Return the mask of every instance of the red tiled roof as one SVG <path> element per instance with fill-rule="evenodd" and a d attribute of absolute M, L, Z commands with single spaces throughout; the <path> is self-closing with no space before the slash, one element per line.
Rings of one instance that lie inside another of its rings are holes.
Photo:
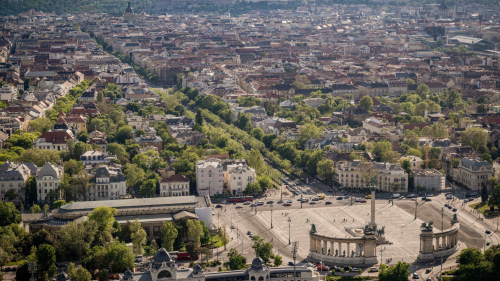
<path fill-rule="evenodd" d="M 57 131 L 55 132 L 46 132 L 42 134 L 38 139 L 43 138 L 48 142 L 55 144 L 58 143 L 64 144 L 66 143 L 68 139 L 72 139 L 71 135 L 68 133 L 64 131 Z"/>

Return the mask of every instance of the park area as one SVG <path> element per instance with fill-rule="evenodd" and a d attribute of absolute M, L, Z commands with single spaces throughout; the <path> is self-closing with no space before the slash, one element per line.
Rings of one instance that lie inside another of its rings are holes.
<path fill-rule="evenodd" d="M 493 211 L 491 211 L 490 206 L 486 203 L 478 202 L 480 203 L 477 203 L 470 205 L 470 207 L 488 217 L 496 217 L 500 215 L 500 209 L 495 207 Z"/>

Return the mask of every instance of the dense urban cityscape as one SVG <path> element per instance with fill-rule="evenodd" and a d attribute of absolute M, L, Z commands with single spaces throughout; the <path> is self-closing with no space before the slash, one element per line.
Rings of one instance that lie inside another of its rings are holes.
<path fill-rule="evenodd" d="M 491 1 L 330 1 L 292 0 L 242 1 L 224 0 L 196 1 L 161 0 L 133 1 L 0 0 L 0 280 L 85 281 L 96 280 L 149 281 L 268 281 L 427 280 L 491 281 L 500 279 L 500 5 Z"/>

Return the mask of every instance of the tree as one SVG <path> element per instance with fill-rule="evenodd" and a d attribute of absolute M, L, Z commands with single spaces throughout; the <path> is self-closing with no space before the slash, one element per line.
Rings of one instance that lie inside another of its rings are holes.
<path fill-rule="evenodd" d="M 136 186 L 140 183 L 141 183 L 146 179 L 146 175 L 143 169 L 139 167 L 135 164 L 126 164 L 123 168 L 123 172 L 127 180 L 127 186 Z"/>
<path fill-rule="evenodd" d="M 488 193 L 486 185 L 485 184 L 482 188 L 481 193 L 481 200 L 484 205 L 488 199 Z"/>
<path fill-rule="evenodd" d="M 0 226 L 5 226 L 13 224 L 19 224 L 21 221 L 21 215 L 12 202 L 0 202 Z"/>
<path fill-rule="evenodd" d="M 223 244 L 225 249 L 223 250 L 226 250 L 226 247 L 229 242 L 229 239 L 226 228 L 226 224 L 223 224 L 223 225 L 219 230 L 218 232 L 219 238 Z"/>
<path fill-rule="evenodd" d="M 58 163 L 60 159 L 60 154 L 56 151 L 49 150 L 45 149 L 27 149 L 18 157 L 17 161 L 20 162 L 33 162 L 36 166 L 41 167 L 42 167 L 48 162 L 54 163 Z"/>
<path fill-rule="evenodd" d="M 124 243 L 119 242 L 115 241 L 116 242 L 112 242 L 108 249 L 106 257 L 110 265 L 111 263 L 111 272 L 123 272 L 128 269 L 134 267 L 134 263 L 135 257 L 130 248 Z"/>
<path fill-rule="evenodd" d="M 90 281 L 92 277 L 89 271 L 88 271 L 84 268 L 81 266 L 76 270 L 74 269 L 75 265 L 72 263 L 70 263 L 68 269 L 68 273 L 72 281 Z"/>
<path fill-rule="evenodd" d="M 329 159 L 324 159 L 320 161 L 319 161 L 317 165 L 317 172 L 320 177 L 325 179 L 329 182 L 331 181 L 334 173 L 334 167 L 335 165 L 333 161 Z"/>
<path fill-rule="evenodd" d="M 200 241 L 202 245 L 204 245 L 209 244 L 211 239 L 210 230 L 206 226 L 204 221 L 200 221 L 204 233 L 202 237 L 201 236 L 201 241 Z"/>
<path fill-rule="evenodd" d="M 488 205 L 491 207 L 496 207 L 500 209 L 500 185 L 496 185 L 493 190 L 488 200 Z"/>
<path fill-rule="evenodd" d="M 141 195 L 142 195 L 145 197 L 154 197 L 156 193 L 156 180 L 152 179 L 151 179 L 144 182 L 143 183 L 140 187 L 139 191 Z"/>
<path fill-rule="evenodd" d="M 85 143 L 88 141 L 89 137 L 88 133 L 85 131 L 82 130 L 78 132 L 77 137 L 78 141 Z"/>
<path fill-rule="evenodd" d="M 14 189 L 9 189 L 5 194 L 5 199 L 9 201 L 13 201 L 19 196 L 16 190 Z"/>
<path fill-rule="evenodd" d="M 411 86 L 416 84 L 414 80 L 410 78 L 407 78 L 406 81 L 408 86 Z"/>
<path fill-rule="evenodd" d="M 112 237 L 111 233 L 113 229 L 113 224 L 115 220 L 114 216 L 118 213 L 115 208 L 107 207 L 96 207 L 92 213 L 92 214 L 88 215 L 89 220 L 94 221 L 97 223 L 98 230 L 96 234 L 97 242 L 101 245 L 111 241 Z"/>
<path fill-rule="evenodd" d="M 238 123 L 237 127 L 242 130 L 246 130 L 251 126 L 250 119 L 247 115 L 248 114 L 239 114 L 238 117 Z"/>
<path fill-rule="evenodd" d="M 58 268 L 55 266 L 56 258 L 56 252 L 53 246 L 45 244 L 41 244 L 36 251 L 37 265 L 37 271 L 42 277 L 46 274 L 48 278 L 52 278 L 56 273 Z"/>
<path fill-rule="evenodd" d="M 309 123 L 304 125 L 299 128 L 299 136 L 302 141 L 306 141 L 310 139 L 317 139 L 321 134 L 321 132 L 319 128 L 313 124 L 311 123 Z"/>
<path fill-rule="evenodd" d="M 109 279 L 109 271 L 106 269 L 100 269 L 98 275 L 99 281 L 108 281 Z"/>
<path fill-rule="evenodd" d="M 359 101 L 359 105 L 364 109 L 367 111 L 371 110 L 371 109 L 373 106 L 373 101 L 371 97 L 369 96 L 365 96 Z"/>
<path fill-rule="evenodd" d="M 230 269 L 233 270 L 239 270 L 244 268 L 245 266 L 246 268 L 246 258 L 240 254 L 239 254 L 237 250 L 233 248 L 231 248 L 228 254 L 229 260 L 228 264 Z"/>
<path fill-rule="evenodd" d="M 471 127 L 462 132 L 461 134 L 460 141 L 465 147 L 465 145 L 472 146 L 475 150 L 479 150 L 481 146 L 486 146 L 489 140 L 489 135 L 487 131 L 482 128 L 478 127 Z"/>
<path fill-rule="evenodd" d="M 458 257 L 458 261 L 462 267 L 462 265 L 477 265 L 483 261 L 484 259 L 482 252 L 478 249 L 472 248 L 467 248 L 463 250 L 462 250 Z"/>
<path fill-rule="evenodd" d="M 41 209 L 39 205 L 35 204 L 30 208 L 30 213 L 40 213 L 41 211 Z"/>
<path fill-rule="evenodd" d="M 203 124 L 202 110 L 199 108 L 198 107 L 197 112 L 195 119 L 195 124 L 198 125 L 202 126 Z"/>
<path fill-rule="evenodd" d="M 493 191 L 493 188 L 496 184 L 497 186 L 498 181 L 499 180 L 495 177 L 490 177 L 487 182 L 487 183 L 491 188 Z"/>
<path fill-rule="evenodd" d="M 83 255 L 88 251 L 95 238 L 97 231 L 97 223 L 94 221 L 87 221 L 78 223 L 74 222 L 70 222 L 62 227 L 57 233 L 57 241 L 55 245 L 58 253 L 66 257 L 76 255 L 80 261 Z"/>
<path fill-rule="evenodd" d="M 85 202 L 87 200 L 88 190 L 90 179 L 90 175 L 82 170 L 75 175 L 73 175 L 72 182 L 71 182 L 73 190 L 74 195 L 78 195 L 84 198 Z"/>
<path fill-rule="evenodd" d="M 306 89 L 308 84 L 312 83 L 310 82 L 312 81 L 308 80 L 306 76 L 302 75 L 298 77 L 297 77 L 295 81 L 291 84 L 293 85 L 295 89 Z"/>
<path fill-rule="evenodd" d="M 273 262 L 276 267 L 279 267 L 282 263 L 283 261 L 281 256 L 276 255 L 274 256 L 274 260 Z"/>
<path fill-rule="evenodd" d="M 53 205 L 54 209 L 57 209 L 67 204 L 65 200 L 58 200 L 54 202 Z"/>
<path fill-rule="evenodd" d="M 29 122 L 29 131 L 32 132 L 36 132 L 42 134 L 52 129 L 54 123 L 48 118 L 37 118 Z"/>
<path fill-rule="evenodd" d="M 153 239 L 151 242 L 150 247 L 150 252 L 152 256 L 154 256 L 158 250 L 158 246 L 156 240 L 157 239 Z"/>
<path fill-rule="evenodd" d="M 403 262 L 398 262 L 397 264 L 386 269 L 382 269 L 379 273 L 378 278 L 379 281 L 400 281 L 407 280 L 410 275 L 410 264 Z"/>
<path fill-rule="evenodd" d="M 49 205 L 47 204 L 45 204 L 43 208 L 44 209 L 44 213 L 48 213 L 50 209 Z"/>
<path fill-rule="evenodd" d="M 486 153 L 485 153 L 481 156 L 481 160 L 488 162 L 491 164 L 493 164 L 493 160 L 490 154 Z"/>
<path fill-rule="evenodd" d="M 199 221 L 195 220 L 187 220 L 186 225 L 188 230 L 187 235 L 189 239 L 191 239 L 196 247 L 199 247 L 201 243 L 201 238 L 204 234 L 203 229 Z"/>
<path fill-rule="evenodd" d="M 254 138 L 260 141 L 262 141 L 262 139 L 264 135 L 264 133 L 262 129 L 260 128 L 254 128 L 250 133 Z"/>
<path fill-rule="evenodd" d="M 162 239 L 163 245 L 168 252 L 173 251 L 173 245 L 178 235 L 178 232 L 174 222 L 163 222 L 161 229 Z"/>
<path fill-rule="evenodd" d="M 416 93 L 423 99 L 425 99 L 430 92 L 430 91 L 429 87 L 425 84 L 424 83 L 420 83 L 417 88 Z"/>
<path fill-rule="evenodd" d="M 261 258 L 265 263 L 269 263 L 270 259 L 273 255 L 272 248 L 273 250 L 273 245 L 269 242 L 264 242 L 264 239 L 259 236 L 260 235 L 255 235 L 252 240 L 254 241 L 252 247 L 255 251 L 256 252 L 256 256 Z"/>
<path fill-rule="evenodd" d="M 24 81 L 23 85 L 24 87 L 24 91 L 27 91 L 29 89 L 29 85 L 31 82 L 31 78 L 26 78 Z"/>
<path fill-rule="evenodd" d="M 261 154 L 258 150 L 254 149 L 253 149 L 249 152 L 248 161 L 248 166 L 255 169 L 257 174 L 259 175 L 264 173 L 266 169 L 266 165 L 263 159 Z"/>
<path fill-rule="evenodd" d="M 147 235 L 145 231 L 142 227 L 140 222 L 138 218 L 136 218 L 132 223 L 130 228 L 131 236 L 132 241 L 135 255 L 136 254 L 142 254 L 143 252 L 143 247 L 145 244 Z"/>
<path fill-rule="evenodd" d="M 132 136 L 133 129 L 131 126 L 127 125 L 125 125 L 118 130 L 115 136 L 115 138 L 118 143 L 125 144 L 125 142 L 126 140 L 131 138 Z"/>

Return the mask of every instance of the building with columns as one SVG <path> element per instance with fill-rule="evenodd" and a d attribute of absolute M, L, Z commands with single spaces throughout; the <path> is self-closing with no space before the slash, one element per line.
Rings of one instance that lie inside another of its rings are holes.
<path fill-rule="evenodd" d="M 164 248 L 160 248 L 155 255 L 153 260 L 149 263 L 148 268 L 145 272 L 132 272 L 128 269 L 120 278 L 121 281 L 147 281 L 170 280 L 195 281 L 243 281 L 247 280 L 256 281 L 288 281 L 296 279 L 302 281 L 319 281 L 319 274 L 310 268 L 303 266 L 292 266 L 270 267 L 266 266 L 261 258 L 254 258 L 250 266 L 243 270 L 236 270 L 216 272 L 205 272 L 201 266 L 197 264 L 192 268 L 181 268 L 177 266 L 175 258 L 168 253 Z"/>
<path fill-rule="evenodd" d="M 458 249 L 458 234 L 460 227 L 455 215 L 452 221 L 452 227 L 448 229 L 435 233 L 431 222 L 428 224 L 423 223 L 421 227 L 420 242 L 420 249 L 418 257 L 419 260 L 434 260 L 435 258 L 447 256 L 454 254 Z"/>
<path fill-rule="evenodd" d="M 491 164 L 478 158 L 465 157 L 461 159 L 458 169 L 458 174 L 454 179 L 470 189 L 476 190 L 480 190 L 483 186 L 487 185 L 488 179 L 494 176 L 495 172 Z"/>
<path fill-rule="evenodd" d="M 62 167 L 55 166 L 48 161 L 39 171 L 36 178 L 37 188 L 37 201 L 42 204 L 46 203 L 49 201 L 55 201 L 61 199 L 61 194 L 60 185 L 64 171 Z"/>
<path fill-rule="evenodd" d="M 220 159 L 209 159 L 207 160 L 201 160 L 197 161 L 196 166 L 196 179 L 197 191 L 200 196 L 212 196 L 216 194 L 223 194 L 224 181 L 223 176 L 223 167 Z"/>

